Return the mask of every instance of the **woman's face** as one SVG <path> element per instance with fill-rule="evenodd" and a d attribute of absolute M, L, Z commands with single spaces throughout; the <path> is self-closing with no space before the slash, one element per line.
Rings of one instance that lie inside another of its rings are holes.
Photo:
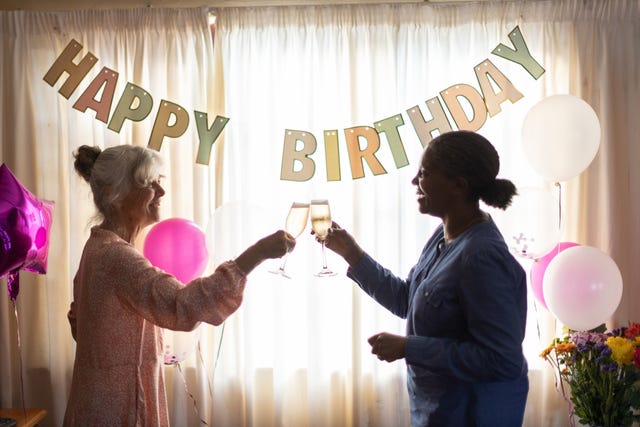
<path fill-rule="evenodd" d="M 141 188 L 133 188 L 123 200 L 121 205 L 123 214 L 126 221 L 131 225 L 142 228 L 152 224 L 158 222 L 160 217 L 160 198 L 166 193 L 160 183 L 161 176 L 156 179 L 152 181 L 147 185 Z"/>
<path fill-rule="evenodd" d="M 455 180 L 445 175 L 442 171 L 442 167 L 436 164 L 431 150 L 427 148 L 424 152 L 418 172 L 411 182 L 417 187 L 417 199 L 419 210 L 422 213 L 442 218 L 446 214 L 451 202 L 451 198 L 455 184 Z"/>

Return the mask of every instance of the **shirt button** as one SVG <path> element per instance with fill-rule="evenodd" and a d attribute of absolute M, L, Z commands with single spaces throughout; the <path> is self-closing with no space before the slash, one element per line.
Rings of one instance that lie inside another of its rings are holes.
<path fill-rule="evenodd" d="M 425 297 L 429 295 L 429 291 L 425 291 L 424 295 Z"/>

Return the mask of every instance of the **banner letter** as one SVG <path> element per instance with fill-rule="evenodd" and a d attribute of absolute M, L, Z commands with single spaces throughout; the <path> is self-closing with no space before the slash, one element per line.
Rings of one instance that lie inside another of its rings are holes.
<path fill-rule="evenodd" d="M 404 125 L 404 122 L 401 115 L 397 113 L 397 115 L 390 117 L 374 123 L 375 128 L 378 134 L 383 133 L 386 135 L 394 160 L 395 164 L 398 169 L 409 164 L 399 132 L 397 127 Z"/>
<path fill-rule="evenodd" d="M 519 64 L 524 67 L 533 78 L 537 80 L 546 70 L 531 56 L 518 25 L 510 32 L 509 37 L 516 50 L 512 49 L 501 43 L 492 51 L 493 54 Z"/>
<path fill-rule="evenodd" d="M 315 163 L 309 156 L 314 153 L 317 147 L 317 143 L 314 135 L 308 132 L 292 130 L 286 130 L 283 151 L 283 157 L 281 169 L 281 180 L 298 181 L 306 181 L 313 177 L 315 170 Z M 299 141 L 302 145 L 301 150 L 296 150 Z M 302 165 L 299 171 L 295 169 L 296 164 Z"/>
<path fill-rule="evenodd" d="M 213 145 L 228 122 L 229 118 L 220 116 L 216 116 L 210 128 L 206 126 L 208 125 L 207 113 L 195 111 L 194 112 L 199 139 L 199 145 L 196 159 L 196 163 L 205 165 L 209 165 L 211 150 Z"/>
<path fill-rule="evenodd" d="M 413 126 L 424 149 L 434 136 L 433 137 L 433 132 L 437 131 L 441 134 L 452 130 L 451 125 L 440 102 L 439 98 L 435 97 L 425 102 L 432 118 L 433 119 L 426 121 L 420 109 L 417 105 L 407 110 L 409 116 Z"/>
<path fill-rule="evenodd" d="M 326 162 L 326 172 L 328 181 L 340 181 L 341 176 L 338 141 L 338 134 L 337 130 L 325 130 L 324 133 L 325 150 Z"/>
<path fill-rule="evenodd" d="M 119 133 L 123 125 L 125 119 L 129 119 L 133 121 L 140 121 L 147 117 L 151 110 L 153 105 L 153 99 L 145 90 L 129 82 L 127 84 L 109 123 L 108 128 L 113 131 Z M 136 107 L 132 106 L 137 103 Z"/>
<path fill-rule="evenodd" d="M 97 58 L 91 52 L 87 53 L 77 65 L 72 61 L 82 48 L 82 45 L 74 39 L 72 39 L 45 75 L 44 79 L 50 86 L 54 85 L 65 71 L 69 74 L 66 80 L 59 90 L 59 93 L 68 99 L 75 90 L 81 81 L 87 74 L 92 67 L 96 64 Z"/>
<path fill-rule="evenodd" d="M 500 104 L 508 99 L 512 104 L 520 100 L 523 96 L 510 81 L 489 59 L 478 65 L 474 69 L 475 73 L 481 89 L 486 107 L 490 116 L 493 116 L 501 111 Z M 495 93 L 489 78 L 493 80 L 500 90 L 499 92 Z"/>
<path fill-rule="evenodd" d="M 147 147 L 159 151 L 160 151 L 163 140 L 165 136 L 175 138 L 181 136 L 187 129 L 189 121 L 189 116 L 185 109 L 179 105 L 166 100 L 161 100 L 159 108 Z M 174 119 L 174 123 L 170 125 L 172 117 Z"/>
<path fill-rule="evenodd" d="M 459 130 L 464 130 L 477 131 L 485 123 L 487 116 L 487 110 L 483 99 L 480 93 L 476 89 L 469 85 L 465 84 L 458 84 L 444 90 L 440 94 L 448 108 L 451 115 Z M 471 109 L 471 118 L 468 117 L 459 99 L 462 98 L 469 102 Z"/>
<path fill-rule="evenodd" d="M 74 104 L 73 108 L 84 113 L 88 107 L 96 111 L 96 119 L 107 124 L 118 77 L 118 73 L 104 66 L 102 72 L 98 74 Z M 98 93 L 104 84 L 104 90 L 100 101 L 96 99 Z"/>
<path fill-rule="evenodd" d="M 358 179 L 364 177 L 363 161 L 368 164 L 374 175 L 386 174 L 387 173 L 375 155 L 380 146 L 380 141 L 378 133 L 372 128 L 368 126 L 359 126 L 345 129 L 346 142 L 348 151 L 353 179 Z M 365 148 L 361 150 L 360 141 L 360 137 L 367 143 Z"/>

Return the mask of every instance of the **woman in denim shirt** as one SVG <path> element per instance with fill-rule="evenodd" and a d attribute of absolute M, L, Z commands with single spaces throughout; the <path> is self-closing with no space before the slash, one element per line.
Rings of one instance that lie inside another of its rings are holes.
<path fill-rule="evenodd" d="M 526 274 L 510 253 L 499 230 L 489 215 L 480 209 L 479 201 L 506 210 L 517 190 L 511 181 L 497 178 L 500 158 L 491 143 L 479 134 L 467 131 L 456 131 L 443 134 L 432 140 L 424 151 L 419 170 L 411 183 L 417 187 L 417 200 L 420 213 L 440 217 L 442 221 L 426 244 L 418 261 L 405 280 L 396 276 L 364 252 L 351 235 L 334 222 L 325 246 L 343 256 L 350 266 L 346 274 L 379 303 L 398 316 L 407 319 L 407 335 L 399 336 L 383 332 L 369 338 L 373 354 L 388 363 L 404 357 L 407 365 L 407 377 L 412 427 L 461 426 L 517 427 L 522 425 L 528 389 L 527 364 L 522 351 L 525 328 L 527 304 Z"/>

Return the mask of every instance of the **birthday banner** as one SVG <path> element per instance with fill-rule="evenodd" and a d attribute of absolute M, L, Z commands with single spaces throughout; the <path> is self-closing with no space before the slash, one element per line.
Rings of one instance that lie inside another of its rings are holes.
<path fill-rule="evenodd" d="M 476 131 L 482 127 L 488 118 L 501 112 L 501 104 L 508 100 L 513 104 L 524 96 L 500 69 L 487 58 L 473 68 L 480 90 L 470 84 L 458 83 L 442 90 L 434 97 L 425 102 L 426 112 L 418 105 L 405 110 L 423 147 L 432 139 L 435 133 L 443 133 L 454 129 Z M 104 66 L 72 106 L 83 113 L 88 109 L 95 111 L 95 118 L 107 124 L 110 130 L 119 133 L 126 120 L 137 122 L 146 119 L 153 109 L 153 97 L 149 92 L 128 81 L 111 115 L 119 73 Z M 352 179 L 359 179 L 365 176 L 365 163 L 374 175 L 387 174 L 386 169 L 376 155 L 381 145 L 381 133 L 385 136 L 397 170 L 409 164 L 399 130 L 405 123 L 402 113 L 374 122 L 373 126 L 355 126 L 344 129 L 344 134 Z M 310 180 L 315 174 L 315 162 L 311 156 L 315 153 L 318 145 L 316 137 L 310 131 L 285 129 L 280 179 L 301 182 Z M 66 71 L 68 76 L 58 90 L 68 100 L 99 59 L 89 51 L 77 64 L 74 60 L 84 46 L 72 39 L 45 75 L 43 80 L 53 87 Z M 159 151 L 165 138 L 178 138 L 186 132 L 190 122 L 188 110 L 172 101 L 162 99 L 159 104 L 147 146 Z M 508 36 L 514 48 L 499 43 L 490 53 L 520 65 L 536 80 L 545 72 L 544 68 L 532 57 L 520 29 L 517 25 Z M 196 163 L 208 166 L 213 145 L 230 119 L 217 114 L 210 125 L 207 113 L 195 110 L 193 114 L 196 124 L 199 140 Z M 323 131 L 327 181 L 341 181 L 338 129 Z M 464 101 L 471 109 L 469 116 L 463 107 Z M 453 125 L 446 113 L 453 119 Z"/>

